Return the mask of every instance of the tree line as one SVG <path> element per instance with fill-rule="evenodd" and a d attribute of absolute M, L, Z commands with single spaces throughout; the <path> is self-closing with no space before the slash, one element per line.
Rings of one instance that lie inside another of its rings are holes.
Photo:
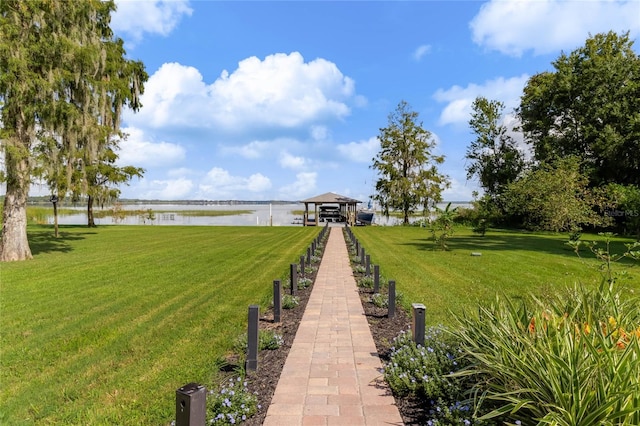
<path fill-rule="evenodd" d="M 583 228 L 616 228 L 627 233 L 635 233 L 640 239 L 640 57 L 635 53 L 628 33 L 620 34 L 609 32 L 589 37 L 583 46 L 568 54 L 563 53 L 552 64 L 554 70 L 536 74 L 529 79 L 513 116 L 520 122 L 518 129 L 510 129 L 505 124 L 505 105 L 501 102 L 478 96 L 473 103 L 469 125 L 475 138 L 469 145 L 465 156 L 467 179 L 475 179 L 483 191 L 482 195 L 475 193 L 474 209 L 466 215 L 481 232 L 489 226 L 519 226 L 539 230 L 579 232 Z M 378 172 L 375 198 L 388 216 L 390 208 L 403 211 L 404 223 L 409 223 L 408 215 L 420 209 L 428 211 L 441 201 L 441 193 L 449 184 L 449 179 L 436 170 L 445 158 L 431 155 L 434 145 L 431 135 L 417 121 L 417 116 L 403 100 L 389 117 L 389 126 L 380 130 L 381 150 L 373 160 L 372 168 Z M 524 138 L 524 147 L 515 138 L 516 131 Z"/>

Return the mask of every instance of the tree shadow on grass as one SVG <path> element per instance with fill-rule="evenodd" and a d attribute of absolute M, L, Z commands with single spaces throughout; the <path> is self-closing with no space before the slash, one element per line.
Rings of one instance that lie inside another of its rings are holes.
<path fill-rule="evenodd" d="M 567 245 L 568 238 L 567 234 L 542 234 L 519 231 L 491 230 L 484 236 L 459 236 L 453 235 L 447 242 L 450 251 L 476 252 L 481 253 L 491 251 L 529 251 L 578 258 L 573 248 Z M 437 251 L 434 241 L 429 238 L 423 238 L 404 243 L 403 245 L 412 245 L 420 250 Z M 623 254 L 627 249 L 622 241 L 617 240 L 610 243 L 610 254 Z M 590 235 L 582 237 L 583 242 L 598 241 L 597 248 L 606 249 L 604 239 L 597 239 Z M 585 259 L 595 259 L 596 257 L 586 246 L 580 249 L 580 256 Z M 637 265 L 637 261 L 627 258 L 619 259 L 621 264 Z"/>
<path fill-rule="evenodd" d="M 58 252 L 65 253 L 72 251 L 72 242 L 86 238 L 86 236 L 96 234 L 96 232 L 88 231 L 86 226 L 71 226 L 59 227 L 59 237 L 55 237 L 53 227 L 40 227 L 35 230 L 30 230 L 28 233 L 29 244 L 33 255 Z M 84 229 L 85 231 L 77 231 L 77 229 Z"/>

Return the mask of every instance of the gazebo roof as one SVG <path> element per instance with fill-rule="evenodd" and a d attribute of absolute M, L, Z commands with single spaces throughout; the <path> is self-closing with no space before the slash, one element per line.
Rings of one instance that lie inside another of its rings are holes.
<path fill-rule="evenodd" d="M 324 194 L 313 197 L 302 201 L 304 203 L 327 204 L 331 203 L 342 204 L 352 204 L 361 203 L 361 201 L 348 197 L 333 193 L 334 192 L 329 192 Z"/>

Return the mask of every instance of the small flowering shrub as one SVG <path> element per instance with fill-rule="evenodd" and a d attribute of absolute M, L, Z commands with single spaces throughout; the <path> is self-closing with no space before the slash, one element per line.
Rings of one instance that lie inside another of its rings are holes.
<path fill-rule="evenodd" d="M 306 275 L 310 275 L 316 272 L 317 268 L 313 266 L 305 266 L 305 271 L 304 271 Z"/>
<path fill-rule="evenodd" d="M 209 424 L 224 425 L 229 425 L 243 422 L 252 416 L 261 408 L 258 404 L 257 396 L 251 393 L 247 387 L 247 382 L 240 377 L 232 378 L 222 385 L 219 390 L 210 390 L 207 399 L 207 416 Z"/>
<path fill-rule="evenodd" d="M 424 346 L 417 345 L 413 340 L 410 332 L 404 332 L 394 339 L 389 362 L 385 367 L 384 372 L 385 379 L 395 393 L 402 395 L 412 394 L 430 400 L 442 399 L 455 401 L 462 392 L 460 379 L 448 377 L 461 368 L 459 361 L 459 348 L 453 343 L 447 340 L 442 330 L 437 328 L 429 328 L 426 333 Z"/>
<path fill-rule="evenodd" d="M 361 278 L 360 278 L 357 283 L 358 287 L 365 288 L 373 288 L 374 284 L 374 278 L 372 277 L 366 276 Z"/>
<path fill-rule="evenodd" d="M 274 350 L 279 348 L 284 342 L 282 335 L 279 334 L 272 330 L 259 330 L 258 339 L 258 344 L 259 350 Z M 245 333 L 238 337 L 234 346 L 234 349 L 238 352 L 242 353 L 246 352 L 248 344 L 248 335 Z"/>
<path fill-rule="evenodd" d="M 403 332 L 394 340 L 390 359 L 384 370 L 384 377 L 396 395 L 404 396 L 411 395 L 422 400 L 425 406 L 425 411 L 428 415 L 427 426 L 443 425 L 491 425 L 473 418 L 473 408 L 467 400 L 465 392 L 470 386 L 465 377 L 452 375 L 460 371 L 466 363 L 457 344 L 453 342 L 440 328 L 429 328 L 426 332 L 424 346 L 415 345 L 410 332 Z"/>
<path fill-rule="evenodd" d="M 371 303 L 375 306 L 379 308 L 381 308 L 388 307 L 388 295 L 384 295 L 379 293 L 374 293 L 370 298 Z"/>
<path fill-rule="evenodd" d="M 297 296 L 293 296 L 289 294 L 284 294 L 282 297 L 282 308 L 285 309 L 292 309 L 299 305 L 299 299 Z"/>
<path fill-rule="evenodd" d="M 297 283 L 298 289 L 304 289 L 308 287 L 312 284 L 312 280 L 308 278 L 298 278 Z"/>
<path fill-rule="evenodd" d="M 321 259 L 320 254 L 321 256 L 321 252 L 319 255 L 312 255 L 311 258 L 311 262 L 315 264 L 320 263 Z"/>
<path fill-rule="evenodd" d="M 277 333 L 272 330 L 259 330 L 259 350 L 275 350 L 279 348 L 284 344 L 284 340 L 282 335 Z"/>

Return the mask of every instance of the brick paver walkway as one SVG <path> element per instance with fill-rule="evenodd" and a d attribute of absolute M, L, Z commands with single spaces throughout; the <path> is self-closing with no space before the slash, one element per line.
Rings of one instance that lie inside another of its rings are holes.
<path fill-rule="evenodd" d="M 349 262 L 349 256 L 341 228 L 332 228 L 310 297 L 263 424 L 268 426 L 319 425 L 403 425 L 402 420 L 394 400 L 387 388 L 381 385 L 381 363 L 360 300 L 356 284 Z"/>

